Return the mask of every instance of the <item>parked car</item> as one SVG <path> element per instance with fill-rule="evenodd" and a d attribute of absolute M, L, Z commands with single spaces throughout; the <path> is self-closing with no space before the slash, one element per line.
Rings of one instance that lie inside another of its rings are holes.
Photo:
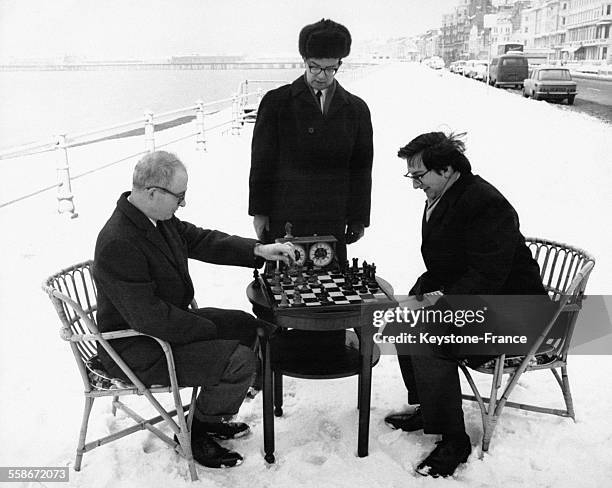
<path fill-rule="evenodd" d="M 472 72 L 474 66 L 477 61 L 473 59 L 466 61 L 464 65 L 463 66 L 463 72 L 462 74 L 467 77 L 469 77 L 471 72 Z"/>
<path fill-rule="evenodd" d="M 485 81 L 487 77 L 488 67 L 488 61 L 475 61 L 473 65 L 470 69 L 470 71 L 467 76 L 476 80 Z"/>
<path fill-rule="evenodd" d="M 520 88 L 523 86 L 523 82 L 528 76 L 528 60 L 522 53 L 516 52 L 510 52 L 507 54 L 501 55 L 492 59 L 489 68 L 489 83 L 496 87 L 508 87 L 510 86 Z"/>
<path fill-rule="evenodd" d="M 443 59 L 438 56 L 433 56 L 424 60 L 424 64 L 429 67 L 435 69 L 443 69 L 445 65 Z"/>
<path fill-rule="evenodd" d="M 449 68 L 452 73 L 464 74 L 463 73 L 463 68 L 467 61 L 463 60 L 459 60 L 451 63 Z"/>
<path fill-rule="evenodd" d="M 577 90 L 577 84 L 572 79 L 569 69 L 558 67 L 538 67 L 533 69 L 530 77 L 524 80 L 523 93 L 523 97 L 531 97 L 536 100 L 562 100 L 566 99 L 569 105 L 573 105 Z"/>

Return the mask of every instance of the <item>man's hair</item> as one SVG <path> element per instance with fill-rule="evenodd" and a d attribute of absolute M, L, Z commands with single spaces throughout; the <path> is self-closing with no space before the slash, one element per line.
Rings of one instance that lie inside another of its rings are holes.
<path fill-rule="evenodd" d="M 329 19 L 321 19 L 320 21 L 306 26 L 300 31 L 298 45 L 300 54 L 304 59 L 309 58 L 336 58 L 340 59 L 346 57 L 350 52 L 351 45 L 352 41 L 350 33 L 346 27 Z"/>
<path fill-rule="evenodd" d="M 141 189 L 151 186 L 160 186 L 165 187 L 169 185 L 174 177 L 178 168 L 187 171 L 184 165 L 175 154 L 164 151 L 154 151 L 146 155 L 136 164 L 133 175 L 133 187 Z"/>
<path fill-rule="evenodd" d="M 442 132 L 430 132 L 419 135 L 399 150 L 398 157 L 405 159 L 409 162 L 411 158 L 420 153 L 424 166 L 429 170 L 434 170 L 439 171 L 444 169 L 448 166 L 461 173 L 471 173 L 471 164 L 464 154 L 465 148 L 464 142 L 460 139 L 465 133 L 458 134 L 450 133 L 448 135 Z"/>

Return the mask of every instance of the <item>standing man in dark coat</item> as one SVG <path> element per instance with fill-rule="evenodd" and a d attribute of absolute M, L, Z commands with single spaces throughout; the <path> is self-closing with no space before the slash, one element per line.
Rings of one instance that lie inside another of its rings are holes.
<path fill-rule="evenodd" d="M 122 194 L 114 212 L 99 234 L 96 245 L 93 273 L 98 290 L 98 322 L 101 333 L 131 328 L 169 342 L 172 347 L 179 384 L 183 386 L 201 386 L 202 390 L 197 399 L 191 434 L 194 459 L 206 467 L 232 467 L 243 461 L 239 453 L 221 447 L 212 438 L 226 439 L 248 434 L 249 426 L 243 423 L 225 421 L 237 412 L 251 383 L 256 367 L 256 357 L 252 349 L 256 336 L 256 327 L 269 325 L 242 311 L 205 308 L 194 310 L 187 309 L 195 293 L 188 269 L 188 257 L 211 263 L 250 267 L 263 265 L 263 258 L 288 262 L 293 251 L 290 244 L 262 245 L 253 240 L 197 227 L 174 216 L 176 209 L 184 206 L 188 179 L 185 166 L 174 154 L 160 151 L 145 155 L 134 169 L 132 191 Z M 155 340 L 143 336 L 112 340 L 113 347 L 145 384 L 170 384 L 165 355 Z M 104 349 L 100 347 L 99 356 L 108 372 L 119 377 L 126 377 Z"/>
<path fill-rule="evenodd" d="M 373 155 L 372 130 L 369 109 L 363 100 L 345 90 L 334 78 L 344 58 L 350 53 L 351 35 L 343 25 L 324 19 L 301 29 L 299 37 L 299 50 L 306 66 L 306 72 L 292 83 L 268 92 L 261 101 L 253 134 L 250 179 L 249 212 L 254 218 L 254 228 L 259 239 L 268 242 L 285 235 L 285 223 L 289 221 L 294 225 L 293 232 L 295 236 L 317 235 L 333 235 L 338 239 L 337 252 L 340 262 L 346 260 L 346 245 L 361 239 L 370 221 L 371 175 Z"/>
<path fill-rule="evenodd" d="M 526 308 L 535 307 L 531 312 L 537 312 L 550 303 L 541 282 L 538 264 L 534 260 L 519 229 L 519 220 L 516 211 L 498 190 L 479 176 L 472 174 L 470 163 L 464 154 L 464 144 L 457 136 L 436 132 L 421 134 L 399 150 L 398 156 L 407 160 L 408 172 L 405 176 L 412 180 L 414 188 L 423 190 L 427 197 L 422 223 L 422 239 L 421 252 L 427 270 L 418 279 L 410 291 L 411 296 L 437 291 L 449 295 L 507 295 L 495 301 L 496 304 L 507 302 L 510 295 L 530 296 Z M 385 420 L 390 426 L 408 431 L 424 430 L 428 434 L 439 434 L 443 437 L 435 449 L 417 468 L 418 473 L 435 477 L 452 475 L 459 464 L 466 461 L 471 451 L 470 439 L 465 432 L 457 361 L 458 357 L 442 347 L 433 347 L 429 353 L 416 355 L 398 353 L 398 359 L 411 404 L 421 404 L 415 412 L 389 415 Z M 506 326 L 522 325 L 530 315 L 523 307 L 503 311 Z"/>

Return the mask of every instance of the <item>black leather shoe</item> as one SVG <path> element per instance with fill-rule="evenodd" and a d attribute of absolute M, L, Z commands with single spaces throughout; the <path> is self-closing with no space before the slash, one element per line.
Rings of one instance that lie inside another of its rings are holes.
<path fill-rule="evenodd" d="M 421 430 L 424 428 L 423 418 L 420 409 L 418 409 L 411 413 L 401 413 L 388 415 L 384 420 L 387 425 L 394 429 L 400 429 L 409 432 Z"/>
<path fill-rule="evenodd" d="M 416 467 L 416 472 L 424 476 L 430 476 L 436 478 L 440 476 L 445 477 L 453 475 L 459 464 L 466 462 L 471 452 L 471 445 L 469 436 L 466 433 L 454 436 L 445 436 L 438 442 L 436 448 Z"/>
<path fill-rule="evenodd" d="M 192 443 L 191 447 L 194 460 L 205 467 L 214 468 L 225 468 L 239 466 L 243 461 L 243 457 L 238 453 L 223 447 L 219 444 L 207 434 L 201 434 L 196 436 L 192 435 Z M 178 443 L 176 434 L 173 439 Z"/>
<path fill-rule="evenodd" d="M 233 439 L 245 436 L 250 433 L 250 427 L 246 423 L 238 422 L 201 422 L 194 418 L 193 420 L 192 429 L 194 435 L 198 436 L 202 434 L 207 434 L 214 438 L 222 440 Z"/>

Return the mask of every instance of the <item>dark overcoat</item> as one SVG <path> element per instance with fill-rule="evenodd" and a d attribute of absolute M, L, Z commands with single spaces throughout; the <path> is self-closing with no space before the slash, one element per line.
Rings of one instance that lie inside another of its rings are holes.
<path fill-rule="evenodd" d="M 546 324 L 553 310 L 541 280 L 539 266 L 532 256 L 520 231 L 518 215 L 513 207 L 497 189 L 479 176 L 468 173 L 462 175 L 443 195 L 427 221 L 424 211 L 422 226 L 422 241 L 421 250 L 427 271 L 418 278 L 410 293 L 418 295 L 437 290 L 442 290 L 445 296 L 434 308 L 461 310 L 486 310 L 486 319 L 479 332 L 490 332 L 496 334 L 527 335 L 528 345 L 506 346 L 458 346 L 448 349 L 457 355 L 471 354 L 476 351 L 480 354 L 492 354 L 503 352 L 524 354 Z M 447 332 L 471 334 L 473 329 L 450 326 Z M 431 325 L 425 328 L 431 332 Z"/>
<path fill-rule="evenodd" d="M 551 304 L 541 282 L 538 264 L 533 258 L 520 231 L 518 215 L 513 207 L 497 189 L 479 176 L 468 173 L 462 175 L 444 194 L 432 212 L 428 221 L 423 214 L 421 251 L 427 271 L 418 278 L 410 293 L 421 294 L 441 289 L 445 295 L 433 308 L 443 310 L 476 310 L 481 307 L 486 310 L 485 323 L 477 328 L 451 326 L 442 330 L 439 324 L 423 324 L 423 330 L 430 333 L 440 330 L 457 335 L 489 332 L 514 335 L 524 333 L 533 339 L 538 335 L 552 312 Z M 403 378 L 409 393 L 409 403 L 421 404 L 425 434 L 447 434 L 464 432 L 461 390 L 457 368 L 457 358 L 467 358 L 470 365 L 479 366 L 496 354 L 511 352 L 507 345 L 495 346 L 419 346 L 398 349 L 398 359 Z M 518 345 L 515 352 L 524 354 L 529 346 Z"/>
<path fill-rule="evenodd" d="M 420 276 L 410 293 L 417 294 L 438 290 L 450 295 L 514 295 L 545 294 L 538 265 L 532 257 L 519 228 L 519 218 L 514 208 L 496 188 L 479 176 L 469 173 L 462 175 L 444 194 L 433 211 L 428 222 L 423 213 L 421 252 L 427 271 Z"/>
<path fill-rule="evenodd" d="M 284 222 L 289 221 L 356 223 L 370 224 L 371 172 L 373 155 L 372 128 L 369 109 L 363 100 L 347 91 L 338 83 L 327 114 L 323 115 L 303 76 L 291 83 L 268 92 L 261 101 L 253 133 L 250 178 L 249 215 L 268 215 L 272 221 Z M 296 235 L 305 235 L 296 229 Z"/>
<path fill-rule="evenodd" d="M 173 217 L 169 220 L 157 222 L 157 227 L 139 210 L 127 200 L 128 192 L 121 196 L 113 213 L 99 234 L 96 245 L 93 272 L 98 291 L 98 305 L 97 320 L 101 332 L 115 331 L 130 328 L 162 339 L 178 347 L 198 343 L 188 351 L 198 362 L 198 367 L 206 371 L 206 377 L 212 385 L 218 381 L 226 365 L 227 359 L 239 344 L 238 340 L 217 339 L 217 325 L 197 311 L 187 309 L 195 294 L 188 268 L 188 258 L 216 264 L 244 266 L 262 265 L 262 261 L 254 258 L 255 240 L 230 235 L 214 230 L 205 230 Z M 112 340 L 113 347 L 145 382 L 157 382 L 166 374 L 165 358 L 159 345 L 151 338 L 136 337 Z M 105 367 L 113 374 L 123 376 L 101 347 L 98 353 Z"/>

